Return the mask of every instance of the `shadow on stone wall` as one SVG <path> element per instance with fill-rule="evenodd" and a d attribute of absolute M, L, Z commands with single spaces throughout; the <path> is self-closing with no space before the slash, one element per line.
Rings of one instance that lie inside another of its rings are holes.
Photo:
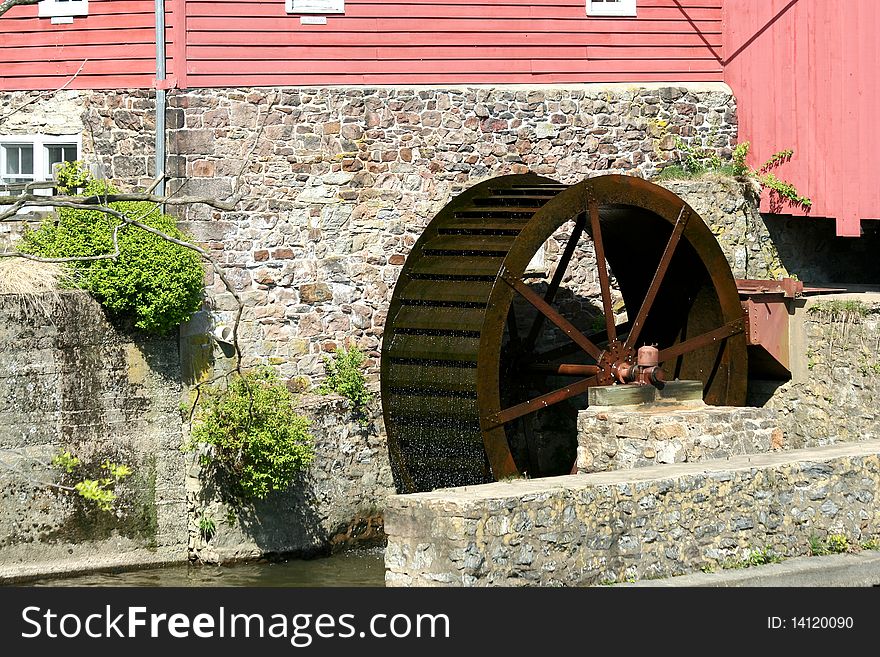
<path fill-rule="evenodd" d="M 784 215 L 764 214 L 763 218 L 770 236 L 786 269 L 808 284 L 817 285 L 851 284 L 868 285 L 880 285 L 880 260 L 877 256 L 880 251 L 880 221 L 862 222 L 863 234 L 860 238 L 837 237 L 835 231 L 835 220 L 817 217 L 795 217 Z"/>

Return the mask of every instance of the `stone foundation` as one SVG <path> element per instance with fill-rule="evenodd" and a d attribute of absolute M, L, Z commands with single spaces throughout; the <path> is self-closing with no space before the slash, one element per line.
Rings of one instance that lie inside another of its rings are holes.
<path fill-rule="evenodd" d="M 701 402 L 670 406 L 665 404 L 613 407 L 592 406 L 578 413 L 578 430 L 577 471 L 583 473 L 628 469 L 663 464 L 694 462 L 746 454 L 756 454 L 780 449 L 784 446 L 783 431 L 779 426 L 776 413 L 768 409 L 707 406 Z"/>
<path fill-rule="evenodd" d="M 880 505 L 876 496 L 880 481 L 880 440 L 703 462 L 656 466 L 627 470 L 531 480 L 521 480 L 393 497 L 386 512 L 386 584 L 390 586 L 582 586 L 618 581 L 666 577 L 720 567 L 726 562 L 746 559 L 752 550 L 770 548 L 783 558 L 809 554 L 811 537 L 823 538 L 829 533 L 846 535 L 852 544 L 876 538 L 880 532 Z"/>

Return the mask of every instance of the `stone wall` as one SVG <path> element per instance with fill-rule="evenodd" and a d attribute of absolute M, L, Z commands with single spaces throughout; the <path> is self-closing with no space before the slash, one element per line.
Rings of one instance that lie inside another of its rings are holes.
<path fill-rule="evenodd" d="M 308 471 L 296 479 L 288 491 L 271 495 L 249 509 L 230 516 L 230 511 L 199 477 L 200 471 L 197 459 L 191 460 L 187 476 L 187 494 L 190 516 L 190 545 L 193 558 L 212 563 L 246 560 L 270 554 L 309 556 L 347 547 L 383 544 L 382 512 L 388 497 L 395 493 L 378 401 L 368 407 L 366 421 L 353 414 L 350 402 L 335 395 L 305 395 L 298 400 L 298 409 L 311 420 L 310 432 L 314 440 L 315 458 Z M 216 530 L 209 538 L 199 531 L 199 521 L 203 517 L 214 520 Z"/>
<path fill-rule="evenodd" d="M 776 411 L 785 433 L 785 443 L 793 447 L 811 447 L 846 441 L 872 440 L 880 437 L 880 383 L 880 293 L 822 295 L 808 297 L 792 319 L 791 346 L 793 369 L 792 380 L 786 382 L 750 380 L 748 403 Z"/>
<path fill-rule="evenodd" d="M 810 538 L 842 533 L 853 543 L 875 539 L 880 533 L 880 505 L 876 496 L 880 480 L 880 440 L 771 454 L 743 456 L 713 462 L 655 466 L 633 470 L 531 480 L 522 480 L 394 497 L 386 512 L 386 585 L 397 586 L 577 586 L 672 576 L 712 568 L 746 559 L 752 551 L 769 548 L 782 557 L 810 554 Z"/>
<path fill-rule="evenodd" d="M 500 87 L 426 89 L 421 88 L 223 89 L 172 93 L 169 114 L 170 171 L 188 193 L 227 197 L 243 169 L 241 211 L 221 213 L 193 206 L 182 213 L 183 226 L 212 249 L 245 297 L 247 308 L 241 333 L 247 362 L 276 362 L 286 376 L 322 377 L 321 352 L 350 339 L 376 359 L 392 289 L 408 251 L 430 218 L 458 192 L 494 175 L 534 171 L 572 184 L 593 173 L 626 172 L 648 177 L 673 154 L 674 134 L 712 139 L 719 151 L 730 150 L 736 131 L 735 103 L 729 89 L 720 84 L 676 86 L 618 85 L 536 89 Z M 227 321 L 233 306 L 217 280 L 212 281 L 220 321 Z"/>
<path fill-rule="evenodd" d="M 700 180 L 664 181 L 658 183 L 673 192 L 687 202 L 700 216 L 715 236 L 730 265 L 734 278 L 770 279 L 776 280 L 789 275 L 780 257 L 764 218 L 758 210 L 757 200 L 750 188 L 732 179 L 708 177 Z"/>
<path fill-rule="evenodd" d="M 578 473 L 586 473 L 725 458 L 736 455 L 764 453 L 784 447 L 783 432 L 774 411 L 762 408 L 742 408 L 709 406 L 697 401 L 688 405 L 673 405 L 665 404 L 613 407 L 592 406 L 578 413 L 578 447 L 576 464 Z"/>
<path fill-rule="evenodd" d="M 181 389 L 176 339 L 137 338 L 119 331 L 106 319 L 99 305 L 83 292 L 36 296 L 0 295 L 0 498 L 0 571 L 57 568 L 62 561 L 78 561 L 82 564 L 124 561 L 136 563 L 157 559 L 186 560 L 186 507 L 179 407 Z M 45 482 L 71 485 L 74 481 L 102 476 L 100 465 L 106 460 L 128 465 L 134 473 L 123 483 L 114 512 L 103 512 L 77 495 L 47 486 Z M 83 462 L 70 478 L 49 464 L 54 455 L 68 450 Z"/>

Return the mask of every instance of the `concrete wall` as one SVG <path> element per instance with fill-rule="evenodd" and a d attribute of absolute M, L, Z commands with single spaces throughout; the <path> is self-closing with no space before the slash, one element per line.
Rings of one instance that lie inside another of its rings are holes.
<path fill-rule="evenodd" d="M 181 452 L 180 389 L 177 341 L 173 338 L 133 338 L 109 324 L 99 305 L 83 292 L 29 297 L 0 294 L 0 499 L 0 569 L 56 568 L 59 561 L 79 561 L 84 564 L 121 560 L 134 563 L 156 559 L 185 560 L 187 555 L 184 458 Z M 100 476 L 100 466 L 104 459 L 129 465 L 133 472 L 120 489 L 115 513 L 101 512 L 75 494 L 66 494 L 41 483 L 49 481 L 70 485 L 74 481 L 48 465 L 54 454 L 68 450 L 83 461 L 78 478 Z"/>
<path fill-rule="evenodd" d="M 99 305 L 83 292 L 27 298 L 0 294 L 0 579 L 115 566 L 131 566 L 198 559 L 215 562 L 257 557 L 269 553 L 312 555 L 355 544 L 375 544 L 383 540 L 381 510 L 393 486 L 377 400 L 362 421 L 353 413 L 349 402 L 337 396 L 302 395 L 297 408 L 310 419 L 316 454 L 312 466 L 285 491 L 239 513 L 235 523 L 227 523 L 227 509 L 209 493 L 210 487 L 200 480 L 196 454 L 180 451 L 185 439 L 180 407 L 182 390 L 177 336 L 162 338 L 132 335 L 109 323 Z M 104 459 L 129 465 L 134 473 L 120 486 L 114 512 L 102 512 L 76 495 L 46 484 L 70 485 L 83 478 L 100 476 Z M 72 478 L 50 465 L 53 455 L 69 450 L 84 462 Z M 216 521 L 217 531 L 208 541 L 198 528 L 202 515 Z"/>
<path fill-rule="evenodd" d="M 853 544 L 874 538 L 880 533 L 880 505 L 876 496 L 880 480 L 880 441 L 822 447 L 811 451 L 742 456 L 710 463 L 691 463 L 543 479 L 514 481 L 394 497 L 386 512 L 386 584 L 393 586 L 540 586 L 593 585 L 605 582 L 663 577 L 719 567 L 726 561 L 745 560 L 752 550 L 770 548 L 779 556 L 809 555 L 811 537 L 824 538 L 828 533 L 845 534 Z"/>

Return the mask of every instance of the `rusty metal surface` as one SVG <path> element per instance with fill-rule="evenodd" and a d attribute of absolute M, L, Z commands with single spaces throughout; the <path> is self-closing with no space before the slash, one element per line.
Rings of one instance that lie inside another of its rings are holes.
<path fill-rule="evenodd" d="M 531 441 L 542 440 L 529 419 L 565 406 L 592 386 L 614 384 L 628 367 L 642 383 L 661 384 L 666 377 L 700 379 L 708 403 L 739 405 L 745 401 L 746 367 L 744 324 L 737 289 L 727 263 L 710 231 L 683 201 L 668 190 L 629 176 L 600 176 L 569 187 L 535 175 L 491 179 L 460 194 L 437 215 L 414 246 L 395 287 L 383 338 L 381 374 L 383 408 L 396 484 L 404 492 L 483 482 L 525 472 L 540 477 L 539 451 Z M 557 291 L 574 252 L 589 238 L 599 254 L 597 265 L 604 330 L 588 332 L 574 324 L 556 304 Z M 529 261 L 556 230 L 571 220 L 574 228 L 547 289 L 539 294 L 524 276 Z M 631 321 L 614 322 L 610 276 L 614 277 Z M 637 368 L 637 348 L 656 344 L 657 362 Z M 513 452 L 509 437 L 516 426 L 526 437 L 528 450 Z M 572 341 L 567 345 L 548 343 L 549 326 Z M 516 314 L 515 297 L 534 309 L 531 316 Z M 578 379 L 559 388 L 551 385 L 554 375 Z"/>
<path fill-rule="evenodd" d="M 785 380 L 789 378 L 791 370 L 790 349 L 790 318 L 795 312 L 795 300 L 806 294 L 824 290 L 820 288 L 805 288 L 802 282 L 789 278 L 777 281 L 742 279 L 737 279 L 737 285 L 741 300 L 746 327 L 746 337 L 750 352 L 750 372 L 758 377 Z"/>

